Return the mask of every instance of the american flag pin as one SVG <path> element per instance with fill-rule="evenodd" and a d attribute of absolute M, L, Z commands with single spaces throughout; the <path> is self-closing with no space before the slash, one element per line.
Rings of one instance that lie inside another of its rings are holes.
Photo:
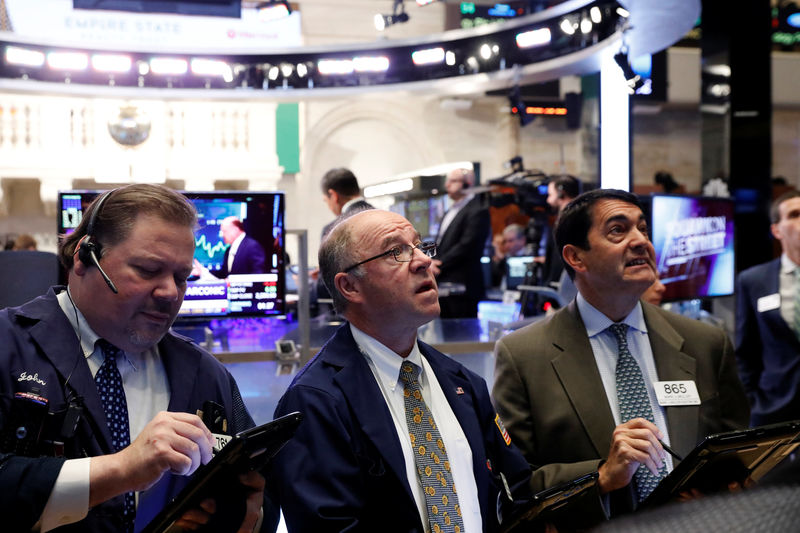
<path fill-rule="evenodd" d="M 464 392 L 463 388 L 459 386 L 460 387 L 456 387 L 456 394 L 460 395 L 464 394 Z"/>

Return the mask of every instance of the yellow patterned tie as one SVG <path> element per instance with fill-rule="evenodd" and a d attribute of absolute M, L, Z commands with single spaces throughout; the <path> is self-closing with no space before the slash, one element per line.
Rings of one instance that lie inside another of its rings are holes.
<path fill-rule="evenodd" d="M 404 384 L 404 399 L 409 435 L 418 475 L 424 492 L 430 530 L 434 533 L 463 533 L 463 523 L 450 465 L 443 441 L 436 424 L 422 397 L 418 380 L 421 367 L 406 361 L 401 364 L 400 379 Z"/>

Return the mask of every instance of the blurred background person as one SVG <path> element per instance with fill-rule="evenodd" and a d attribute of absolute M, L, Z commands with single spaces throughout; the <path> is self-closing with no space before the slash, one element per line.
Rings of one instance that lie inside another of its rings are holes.
<path fill-rule="evenodd" d="M 18 251 L 21 250 L 26 250 L 33 251 L 37 250 L 37 242 L 34 237 L 28 234 L 20 234 L 14 241 L 12 248 L 12 250 Z"/>
<path fill-rule="evenodd" d="M 447 296 L 440 296 L 441 318 L 476 318 L 478 303 L 485 295 L 485 291 L 481 259 L 485 243 L 490 230 L 490 218 L 488 208 L 482 203 L 482 199 L 470 190 L 475 184 L 475 173 L 469 169 L 454 169 L 446 176 L 445 187 L 452 204 L 442 219 L 436 241 L 438 245 L 438 258 L 433 260 L 432 269 L 439 284 L 450 283 L 459 287 Z M 442 286 L 440 293 L 446 291 Z"/>
<path fill-rule="evenodd" d="M 348 168 L 334 168 L 325 173 L 320 184 L 323 194 L 323 200 L 334 215 L 338 217 L 344 214 L 373 207 L 361 197 L 361 191 L 356 176 Z M 323 238 L 330 230 L 336 222 L 336 219 L 324 226 L 322 233 Z"/>

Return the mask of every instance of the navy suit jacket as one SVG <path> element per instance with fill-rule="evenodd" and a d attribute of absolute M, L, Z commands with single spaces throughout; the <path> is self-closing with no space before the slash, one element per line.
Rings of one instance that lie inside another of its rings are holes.
<path fill-rule="evenodd" d="M 212 272 L 217 278 L 224 278 L 234 274 L 258 274 L 266 272 L 266 254 L 264 249 L 259 242 L 249 236 L 245 235 L 237 250 L 230 271 L 228 268 L 228 259 L 231 247 L 227 248 L 224 255 L 221 269 L 217 271 Z"/>
<path fill-rule="evenodd" d="M 65 457 L 75 458 L 113 453 L 110 433 L 97 389 L 74 330 L 58 304 L 55 290 L 51 288 L 48 293 L 20 307 L 3 309 L 0 315 L 0 430 L 8 417 L 12 398 L 16 392 L 34 392 L 48 399 L 51 412 L 62 409 L 73 399 L 81 401 L 84 408 L 75 436 L 65 442 Z M 233 377 L 216 359 L 186 338 L 168 332 L 158 345 L 167 376 L 170 392 L 169 411 L 195 413 L 208 399 L 224 405 L 230 433 L 234 433 L 252 427 L 254 423 L 245 408 Z M 57 531 L 120 532 L 124 496 L 119 496 L 91 509 L 87 518 Z M 153 517 L 185 483 L 187 478 L 166 474 L 156 486 L 140 495 L 137 511 L 137 527 Z M 36 379 L 24 379 L 23 373 Z"/>
<path fill-rule="evenodd" d="M 391 415 L 373 374 L 353 338 L 348 324 L 344 324 L 326 344 L 321 351 L 298 375 L 280 401 L 275 413 L 276 417 L 294 411 L 301 411 L 306 416 L 294 437 L 276 457 L 268 482 L 279 496 L 289 532 L 321 533 L 339 531 L 424 532 L 407 477 L 403 453 Z M 424 343 L 419 342 L 420 351 L 432 368 L 471 446 L 474 471 L 485 531 L 497 530 L 497 498 L 502 486 L 498 476 L 502 472 L 517 495 L 527 495 L 530 468 L 515 446 L 506 444 L 498 427 L 485 382 L 478 376 Z"/>
<path fill-rule="evenodd" d="M 740 273 L 737 279 L 736 294 L 736 354 L 742 381 L 751 403 L 751 424 L 758 425 L 800 418 L 800 341 L 794 331 L 782 318 L 779 306 L 762 312 L 758 311 L 758 299 L 779 293 L 780 258 L 772 261 L 752 267 Z"/>
<path fill-rule="evenodd" d="M 0 454 L 0 508 L 0 514 L 3 518 L 3 530 L 14 531 L 29 531 L 38 520 L 45 506 L 65 459 L 53 458 L 31 458 Z"/>

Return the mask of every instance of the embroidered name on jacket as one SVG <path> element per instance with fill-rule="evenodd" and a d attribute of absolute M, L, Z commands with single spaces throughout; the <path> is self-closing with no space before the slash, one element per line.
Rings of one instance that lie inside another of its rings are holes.
<path fill-rule="evenodd" d="M 20 382 L 28 381 L 32 381 L 45 387 L 46 382 L 38 377 L 38 373 L 34 373 L 32 376 L 25 371 L 23 371 L 17 381 Z"/>

